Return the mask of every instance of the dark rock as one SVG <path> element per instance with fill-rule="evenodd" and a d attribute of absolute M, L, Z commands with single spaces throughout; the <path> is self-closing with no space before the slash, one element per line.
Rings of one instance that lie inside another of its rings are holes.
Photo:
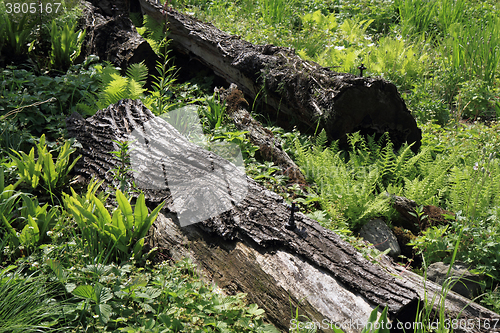
<path fill-rule="evenodd" d="M 477 295 L 477 292 L 480 288 L 480 276 L 470 273 L 466 264 L 459 262 L 455 262 L 450 273 L 452 278 L 451 282 L 453 286 L 451 290 L 452 290 L 468 298 L 472 298 Z M 450 265 L 442 262 L 437 262 L 432 264 L 428 267 L 427 274 L 428 279 L 442 285 L 445 283 Z"/>
<path fill-rule="evenodd" d="M 375 219 L 367 222 L 360 230 L 359 235 L 365 240 L 373 244 L 376 249 L 383 252 L 388 249 L 390 249 L 389 253 L 388 253 L 391 257 L 396 258 L 401 254 L 401 250 L 398 241 L 393 233 L 383 220 L 379 219 Z"/>

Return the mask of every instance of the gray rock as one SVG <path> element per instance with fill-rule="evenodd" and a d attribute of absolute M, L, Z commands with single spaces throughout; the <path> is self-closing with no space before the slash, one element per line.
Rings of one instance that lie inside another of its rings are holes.
<path fill-rule="evenodd" d="M 379 219 L 374 219 L 366 223 L 360 230 L 359 235 L 365 240 L 373 244 L 375 248 L 382 252 L 388 249 L 390 249 L 389 255 L 394 258 L 396 258 L 401 254 L 401 250 L 398 242 L 395 236 L 383 220 Z"/>
<path fill-rule="evenodd" d="M 452 290 L 468 298 L 474 297 L 477 293 L 480 287 L 480 276 L 469 273 L 467 265 L 461 262 L 455 262 L 450 274 L 453 279 L 451 283 L 454 284 Z M 450 265 L 442 262 L 437 262 L 432 264 L 428 267 L 427 274 L 428 279 L 442 285 L 445 281 Z"/>

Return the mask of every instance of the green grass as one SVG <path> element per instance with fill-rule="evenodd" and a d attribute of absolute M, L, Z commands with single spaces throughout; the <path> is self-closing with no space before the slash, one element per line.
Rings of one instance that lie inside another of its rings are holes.
<path fill-rule="evenodd" d="M 63 305 L 53 299 L 60 294 L 55 285 L 47 275 L 23 274 L 13 266 L 9 266 L 0 272 L 0 332 L 29 332 L 52 331 L 51 327 L 59 319 L 63 316 Z"/>

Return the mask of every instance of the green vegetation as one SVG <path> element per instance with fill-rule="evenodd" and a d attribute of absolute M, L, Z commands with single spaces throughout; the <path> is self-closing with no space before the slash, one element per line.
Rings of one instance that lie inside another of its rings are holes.
<path fill-rule="evenodd" d="M 64 119 L 74 111 L 87 116 L 124 98 L 139 98 L 158 115 L 179 106 L 198 102 L 200 113 L 216 117 L 216 127 L 211 140 L 224 140 L 240 143 L 246 152 L 255 152 L 242 132 L 228 130 L 223 106 L 211 96 L 202 95 L 196 86 L 188 84 L 174 85 L 174 69 L 170 64 L 165 40 L 154 40 L 159 28 L 148 23 L 141 30 L 164 60 L 157 67 L 159 75 L 153 77 L 153 88 L 149 91 L 144 88 L 148 75 L 148 68 L 142 63 L 130 65 L 123 77 L 117 68 L 108 63 L 100 63 L 96 56 L 90 56 L 80 64 L 72 64 L 79 54 L 84 32 L 76 32 L 73 11 L 53 17 L 50 24 L 30 20 L 27 16 L 2 16 L 0 43 L 3 52 L 10 52 L 9 47 L 17 47 L 18 58 L 0 57 L 0 64 L 7 63 L 1 70 L 0 93 L 0 229 L 2 250 L 0 254 L 0 332 L 78 332 L 82 331 L 147 332 L 189 331 L 194 332 L 277 332 L 274 327 L 263 322 L 264 311 L 245 301 L 245 293 L 227 297 L 220 289 L 202 282 L 194 265 L 187 260 L 176 262 L 163 255 L 158 248 L 150 249 L 144 240 L 164 203 L 149 211 L 142 193 L 132 200 L 132 192 L 137 190 L 127 174 L 130 170 L 129 142 L 117 142 L 120 150 L 112 152 L 119 163 L 112 173 L 119 182 L 118 188 L 99 189 L 102 183 L 92 180 L 86 189 L 70 187 L 70 173 L 80 157 L 74 154 L 79 143 L 65 139 Z M 52 44 L 48 46 L 35 34 L 49 27 L 45 36 Z M 35 69 L 24 70 L 27 59 L 36 64 Z M 204 122 L 207 133 L 212 129 L 210 122 Z M 162 258 L 160 264 L 151 263 L 154 258 Z"/>
<path fill-rule="evenodd" d="M 302 210 L 341 234 L 356 230 L 371 217 L 383 217 L 389 222 L 398 218 L 390 203 L 390 195 L 401 195 L 416 201 L 419 206 L 436 205 L 455 213 L 445 225 L 432 227 L 413 236 L 412 246 L 427 259 L 427 264 L 437 261 L 461 260 L 486 277 L 482 302 L 496 311 L 500 309 L 498 291 L 498 250 L 500 222 L 498 216 L 500 182 L 498 124 L 494 121 L 500 114 L 500 9 L 494 1 L 481 2 L 462 0 L 423 1 L 419 0 L 307 1 L 213 1 L 177 0 L 173 5 L 225 30 L 255 43 L 294 47 L 299 55 L 341 72 L 358 73 L 357 67 L 363 62 L 367 68 L 366 75 L 383 77 L 396 84 L 423 130 L 423 144 L 417 155 L 406 146 L 395 152 L 388 138 L 363 138 L 354 132 L 349 139 L 350 148 L 346 151 L 339 150 L 335 142 L 327 147 L 325 133 L 309 137 L 296 132 L 288 133 L 276 128 L 269 128 L 284 141 L 284 147 L 300 166 L 312 187 L 306 190 L 295 187 L 285 187 L 274 165 L 254 164 L 247 167 L 249 174 L 261 181 L 266 180 L 269 187 L 298 202 Z M 469 120 L 488 119 L 488 125 L 477 122 L 462 122 Z M 425 219 L 421 211 L 419 217 Z"/>
<path fill-rule="evenodd" d="M 422 148 L 415 155 L 407 145 L 395 151 L 388 135 L 376 138 L 350 134 L 348 150 L 340 150 L 336 142 L 327 143 L 325 131 L 315 135 L 277 128 L 268 118 L 267 126 L 306 175 L 310 187 L 290 186 L 275 164 L 261 160 L 257 148 L 229 121 L 223 104 L 213 94 L 212 77 L 198 77 L 183 83 L 176 82 L 176 68 L 171 65 L 164 26 L 138 16 L 131 18 L 160 58 L 149 89 L 146 84 L 150 70 L 142 62 L 121 70 L 92 56 L 75 65 L 85 33 L 75 28 L 79 7 L 63 1 L 61 12 L 34 16 L 6 15 L 5 3 L 0 4 L 0 224 L 2 250 L 0 257 L 0 332 L 36 331 L 211 332 L 260 332 L 276 330 L 263 322 L 263 309 L 245 303 L 245 295 L 224 296 L 218 288 L 203 284 L 190 261 L 151 263 L 164 256 L 159 249 L 149 249 L 145 244 L 145 237 L 163 204 L 149 212 L 142 194 L 132 201 L 133 182 L 129 178 L 129 142 L 117 142 L 120 150 L 112 152 L 120 163 L 113 173 L 120 186 L 104 189 L 94 180 L 84 189 L 70 186 L 71 171 L 79 157 L 74 155 L 79 143 L 65 139 L 64 119 L 75 111 L 87 116 L 124 98 L 139 99 L 158 116 L 185 105 L 197 109 L 207 141 L 216 144 L 221 141 L 240 145 L 248 174 L 289 201 L 295 200 L 302 211 L 339 234 L 368 256 L 379 256 L 354 237 L 354 232 L 372 217 L 384 217 L 388 222 L 397 221 L 397 214 L 390 206 L 391 195 L 401 195 L 416 201 L 419 207 L 414 213 L 420 222 L 427 218 L 422 206 L 435 205 L 454 213 L 445 223 L 414 232 L 410 243 L 427 263 L 463 261 L 485 277 L 480 303 L 500 313 L 500 155 L 500 126 L 494 121 L 500 114 L 500 10 L 494 1 L 452 0 L 396 0 L 328 1 L 306 0 L 213 1 L 179 0 L 171 4 L 251 41 L 294 47 L 299 55 L 340 71 L 355 73 L 362 62 L 367 68 L 367 75 L 380 75 L 396 84 L 423 131 Z M 433 320 L 430 309 L 424 308 L 418 319 L 425 323 Z"/>

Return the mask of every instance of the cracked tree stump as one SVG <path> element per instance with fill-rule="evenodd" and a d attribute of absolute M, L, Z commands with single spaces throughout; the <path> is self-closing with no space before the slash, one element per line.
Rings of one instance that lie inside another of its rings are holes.
<path fill-rule="evenodd" d="M 79 20 L 79 28 L 87 30 L 81 53 L 76 62 L 80 62 L 90 55 L 97 55 L 101 61 L 108 61 L 121 68 L 124 75 L 129 65 L 144 61 L 150 72 L 155 68 L 158 58 L 151 47 L 145 39 L 137 32 L 128 15 L 129 0 L 109 1 L 93 1 L 82 1 L 83 12 Z"/>
<path fill-rule="evenodd" d="M 295 54 L 293 49 L 268 45 L 254 45 L 243 40 L 238 36 L 230 35 L 217 29 L 213 25 L 205 23 L 171 9 L 165 10 L 158 4 L 150 0 L 139 0 L 143 11 L 158 21 L 168 21 L 169 37 L 172 41 L 171 46 L 180 53 L 195 57 L 229 83 L 235 83 L 252 101 L 265 87 L 266 103 L 289 119 L 293 119 L 314 129 L 318 126 L 325 129 L 329 140 L 340 140 L 341 145 L 347 142 L 347 134 L 359 131 L 363 134 L 378 135 L 388 132 L 397 149 L 404 143 L 413 144 L 412 149 L 415 153 L 420 146 L 421 132 L 394 84 L 380 78 L 359 77 L 354 75 L 334 72 L 311 61 L 305 61 Z"/>

